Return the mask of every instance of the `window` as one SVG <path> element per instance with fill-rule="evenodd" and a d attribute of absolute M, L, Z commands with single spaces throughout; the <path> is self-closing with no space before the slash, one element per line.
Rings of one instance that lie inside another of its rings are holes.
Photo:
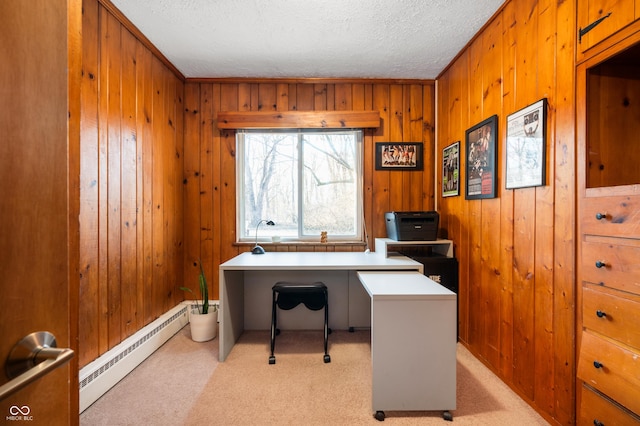
<path fill-rule="evenodd" d="M 240 241 L 255 241 L 256 235 L 264 241 L 273 236 L 280 236 L 283 241 L 319 241 L 321 232 L 326 231 L 329 241 L 362 241 L 362 132 L 358 130 L 313 130 L 237 131 L 237 191 L 238 209 L 237 234 Z M 276 225 L 257 227 L 261 220 L 272 220 Z"/>

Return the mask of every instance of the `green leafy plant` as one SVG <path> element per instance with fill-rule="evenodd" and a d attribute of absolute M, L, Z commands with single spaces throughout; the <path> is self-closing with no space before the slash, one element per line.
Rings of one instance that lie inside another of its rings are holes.
<path fill-rule="evenodd" d="M 209 312 L 209 308 L 212 307 L 214 313 L 217 309 L 217 305 L 210 305 L 209 300 L 208 287 L 205 274 L 202 265 L 201 261 L 199 259 L 200 273 L 198 278 L 199 282 L 199 286 L 200 294 L 202 298 L 202 303 L 198 307 L 198 312 L 201 314 L 206 314 Z M 194 294 L 193 290 L 187 287 L 182 286 L 180 289 Z"/>

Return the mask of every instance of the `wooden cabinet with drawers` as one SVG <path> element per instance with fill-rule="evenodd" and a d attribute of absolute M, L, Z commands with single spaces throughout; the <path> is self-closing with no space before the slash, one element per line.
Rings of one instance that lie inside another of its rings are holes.
<path fill-rule="evenodd" d="M 578 227 L 577 262 L 577 410 L 578 424 L 601 425 L 640 425 L 640 77 L 640 30 L 578 64 L 577 71 L 576 105 L 578 177 L 577 223 Z M 634 0 L 600 2 L 600 6 L 624 7 L 635 12 Z M 579 8 L 588 3 L 579 1 Z"/>

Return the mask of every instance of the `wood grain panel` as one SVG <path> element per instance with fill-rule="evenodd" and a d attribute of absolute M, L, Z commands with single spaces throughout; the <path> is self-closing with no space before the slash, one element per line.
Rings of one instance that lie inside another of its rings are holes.
<path fill-rule="evenodd" d="M 437 156 L 450 143 L 461 140 L 461 152 L 465 152 L 464 131 L 494 113 L 499 117 L 498 158 L 498 199 L 466 201 L 462 196 L 442 198 L 440 180 L 436 186 L 437 207 L 441 214 L 441 221 L 454 245 L 459 263 L 460 340 L 543 415 L 565 425 L 575 422 L 574 352 L 575 296 L 573 271 L 575 262 L 574 231 L 575 227 L 574 138 L 574 84 L 575 2 L 512 0 L 505 3 L 502 8 L 438 78 Z M 507 116 L 543 97 L 549 100 L 547 147 L 547 181 L 543 187 L 504 190 L 504 143 Z M 465 154 L 461 158 L 462 183 L 460 192 L 464 192 Z"/>
<path fill-rule="evenodd" d="M 510 383 L 513 379 L 514 333 L 513 329 L 514 313 L 514 301 L 513 297 L 514 285 L 513 275 L 514 227 L 514 191 L 505 189 L 501 191 L 500 202 L 500 273 L 499 278 L 501 290 L 500 301 L 500 360 L 499 371 L 504 380 Z M 505 111 L 515 111 L 516 91 L 516 54 L 517 44 L 511 41 L 517 36 L 515 9 L 513 2 L 508 2 L 504 9 L 501 18 L 505 35 L 505 41 L 502 45 L 503 107 Z M 501 161 L 499 170 L 502 174 L 505 169 L 505 164 L 500 154 Z M 501 123 L 503 129 L 507 127 L 504 118 Z M 502 131 L 500 135 L 506 135 Z"/>
<path fill-rule="evenodd" d="M 121 287 L 121 228 L 121 149 L 122 144 L 121 135 L 121 113 L 120 109 L 121 95 L 120 79 L 121 65 L 121 25 L 110 13 L 100 27 L 105 29 L 101 44 L 107 49 L 107 60 L 101 64 L 102 68 L 102 73 L 106 74 L 106 85 L 101 90 L 106 89 L 106 115 L 107 125 L 106 134 L 107 198 L 105 207 L 107 211 L 107 291 L 107 305 L 108 349 L 112 348 L 121 341 L 121 323 L 122 307 L 120 303 Z"/>
<path fill-rule="evenodd" d="M 286 111 L 270 112 L 272 111 L 247 112 L 222 110 L 217 117 L 219 129 L 244 129 L 269 128 L 374 128 L 379 126 L 379 117 L 376 111 L 343 111 L 337 112 L 329 111 L 320 113 L 316 111 L 312 112 L 300 111 L 302 112 Z M 257 108 L 261 108 L 263 104 L 259 104 Z"/>
<path fill-rule="evenodd" d="M 84 365 L 96 358 L 99 354 L 100 299 L 99 294 L 99 218 L 96 212 L 99 201 L 99 183 L 98 104 L 99 52 L 94 48 L 98 43 L 98 33 L 99 11 L 97 2 L 87 2 L 83 9 L 83 77 L 81 85 L 81 160 L 80 175 L 81 188 L 80 211 L 80 234 L 92 237 L 81 239 L 80 254 L 80 281 L 79 328 L 78 340 L 84 345 L 78 356 L 79 365 Z"/>
<path fill-rule="evenodd" d="M 137 135 L 136 104 L 137 99 L 136 80 L 136 69 L 137 65 L 136 52 L 136 40 L 128 31 L 122 30 L 122 45 L 121 82 L 122 86 L 121 107 L 122 124 L 120 137 L 121 143 L 121 177 L 123 184 L 120 190 L 121 196 L 121 204 L 120 227 L 122 231 L 120 246 L 121 250 L 121 282 L 122 282 L 119 302 L 122 307 L 121 326 L 122 334 L 121 338 L 127 337 L 135 333 L 143 324 L 138 322 L 137 299 L 138 291 L 136 255 L 137 247 L 137 199 L 136 195 L 137 171 Z"/>
<path fill-rule="evenodd" d="M 183 165 L 183 85 L 176 76 L 124 27 L 119 20 L 98 2 L 87 1 L 84 5 L 82 50 L 86 60 L 83 64 L 81 127 L 82 131 L 80 189 L 80 244 L 82 255 L 80 266 L 82 280 L 79 304 L 83 312 L 79 320 L 80 366 L 85 365 L 174 306 L 183 297 L 176 294 L 177 285 L 183 281 Z"/>
<path fill-rule="evenodd" d="M 547 330 L 552 329 L 554 320 L 553 301 L 554 290 L 553 285 L 554 250 L 549 248 L 554 246 L 554 193 L 551 186 L 544 185 L 536 189 L 536 255 L 535 274 L 536 278 L 535 295 L 535 307 L 536 317 L 534 330 L 536 343 L 535 349 L 536 373 L 534 384 L 534 391 L 536 402 L 546 412 L 555 413 L 555 399 L 553 394 L 547 391 L 554 386 L 554 372 L 553 359 L 545 355 L 554 351 L 554 335 Z M 539 83 L 533 98 L 547 98 L 549 105 L 555 105 L 555 90 L 551 90 L 555 85 L 554 61 L 556 41 L 556 9 L 550 6 L 555 3 L 549 0 L 538 3 L 538 31 L 537 38 L 538 64 L 537 71 Z M 546 179 L 554 180 L 554 155 L 555 151 L 554 134 L 548 134 L 547 138 L 546 159 Z M 552 114 L 548 119 L 549 128 L 553 128 L 555 118 Z"/>

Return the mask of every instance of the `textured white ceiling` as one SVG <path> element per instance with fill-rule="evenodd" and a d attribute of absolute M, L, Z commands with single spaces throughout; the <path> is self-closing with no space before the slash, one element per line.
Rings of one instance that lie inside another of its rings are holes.
<path fill-rule="evenodd" d="M 231 77 L 264 78 L 357 78 L 434 79 L 450 62 L 499 8 L 505 0 L 110 0 L 187 78 L 216 78 Z"/>

